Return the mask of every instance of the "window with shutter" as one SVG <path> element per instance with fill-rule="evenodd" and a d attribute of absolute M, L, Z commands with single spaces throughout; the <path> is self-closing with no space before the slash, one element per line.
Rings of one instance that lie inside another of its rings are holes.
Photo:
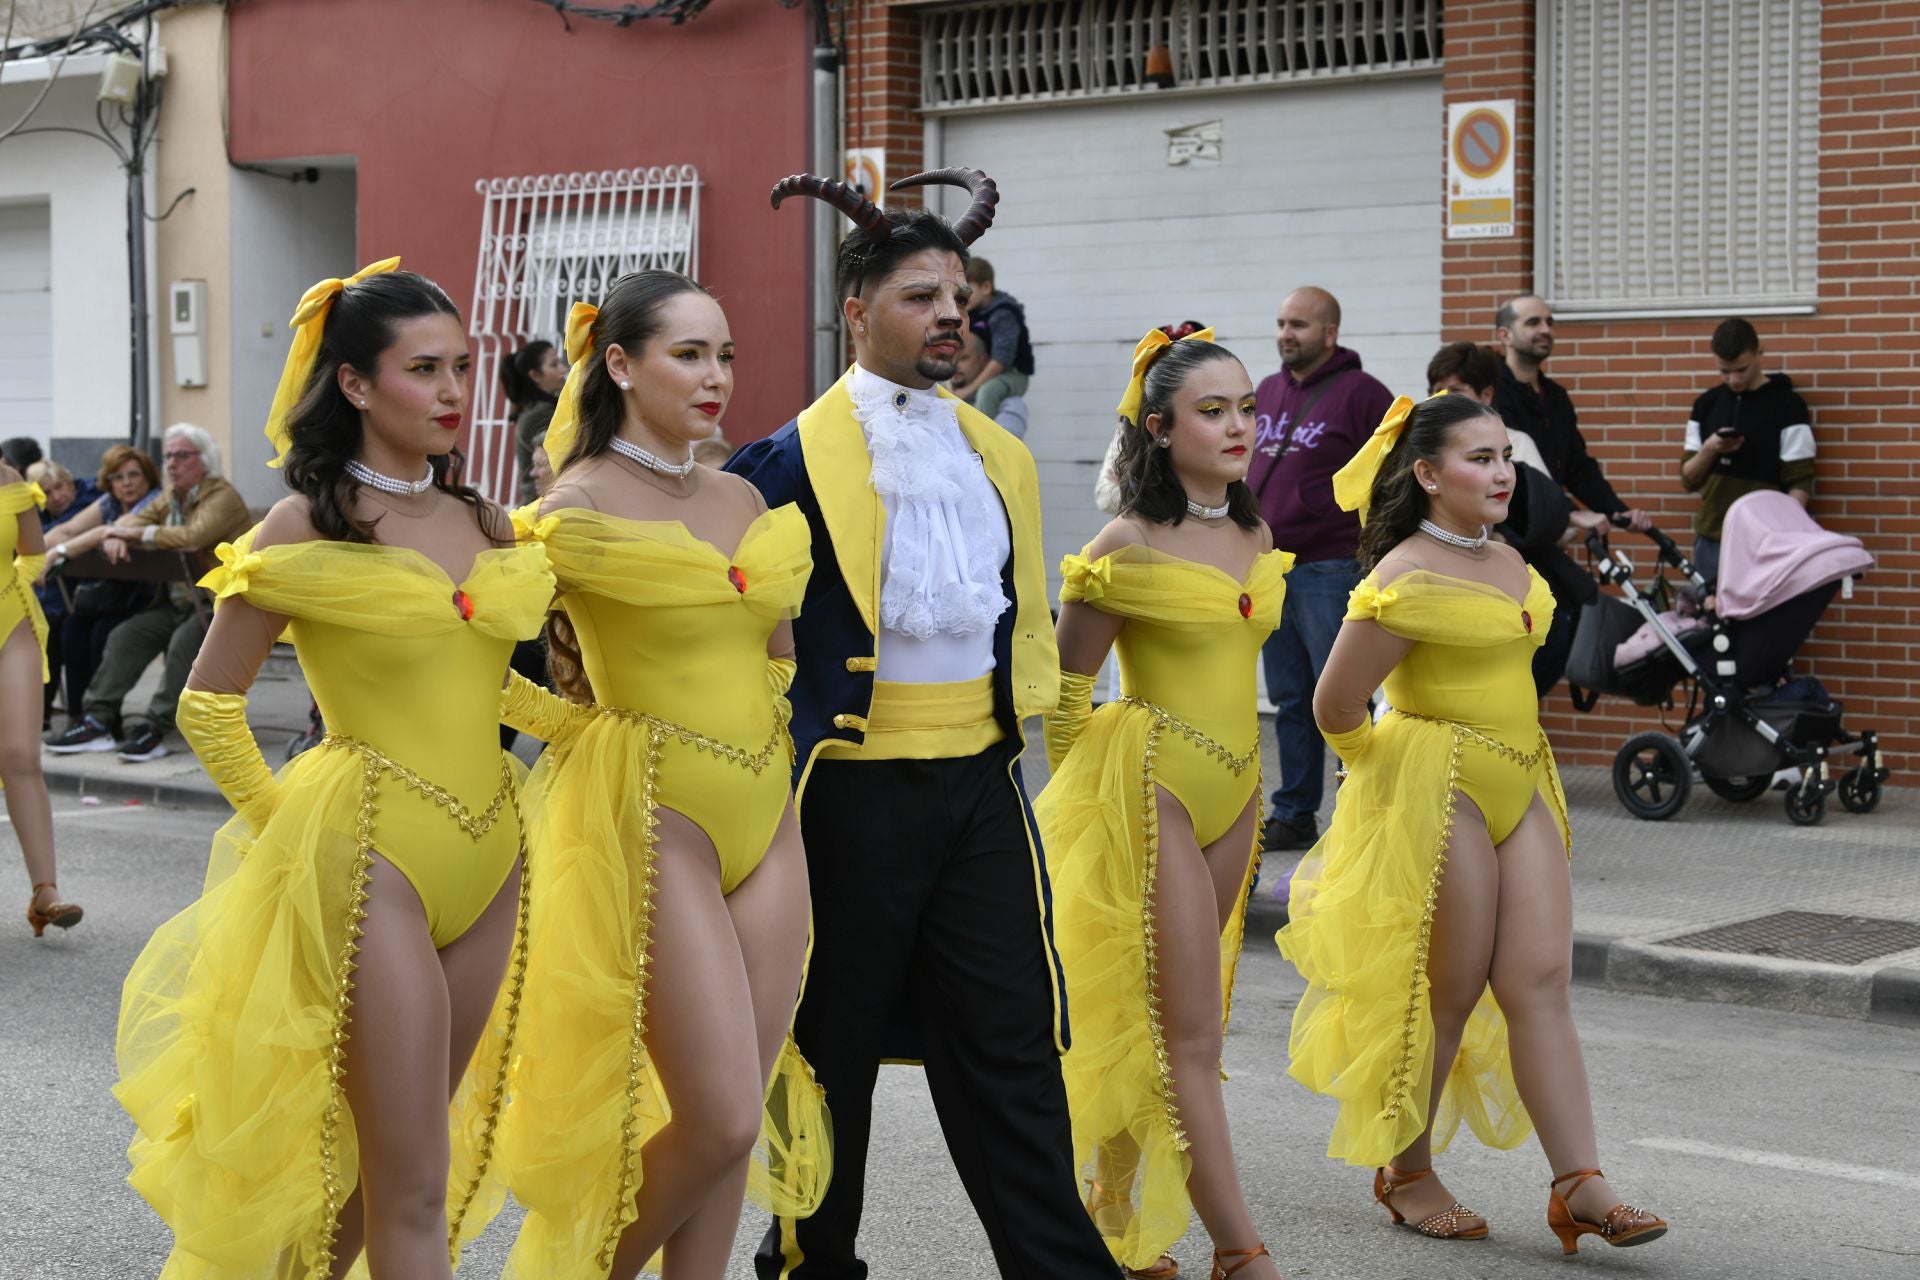
<path fill-rule="evenodd" d="M 1133 94 L 1168 95 L 1438 70 L 1441 64 L 1441 0 L 974 0 L 921 13 L 922 110 L 930 114 L 1025 103 L 1102 99 Z"/>
<path fill-rule="evenodd" d="M 1550 0 L 1541 6 L 1537 83 L 1536 268 L 1539 287 L 1560 315 L 1804 312 L 1816 302 L 1819 0 L 1663 0 L 1652 4 Z"/>

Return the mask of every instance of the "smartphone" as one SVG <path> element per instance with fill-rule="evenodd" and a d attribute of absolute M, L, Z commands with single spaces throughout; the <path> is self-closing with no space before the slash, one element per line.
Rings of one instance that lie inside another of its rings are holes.
<path fill-rule="evenodd" d="M 1716 430 L 1714 434 L 1719 437 L 1725 439 L 1742 438 L 1745 433 L 1734 427 L 1723 427 Z"/>

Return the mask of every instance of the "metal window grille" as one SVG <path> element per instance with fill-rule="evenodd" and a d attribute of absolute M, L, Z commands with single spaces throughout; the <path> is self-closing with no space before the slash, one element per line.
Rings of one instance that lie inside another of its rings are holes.
<path fill-rule="evenodd" d="M 995 0 L 932 10 L 921 14 L 923 111 L 938 112 L 1023 103 L 1226 89 L 1433 70 L 1441 65 L 1441 0 Z M 1148 55 L 1159 45 L 1170 54 L 1173 86 L 1157 87 L 1148 77 Z"/>
<path fill-rule="evenodd" d="M 486 197 L 469 328 L 475 343 L 472 428 L 466 479 L 483 493 L 504 503 L 514 500 L 516 463 L 513 428 L 499 374 L 502 359 L 535 338 L 562 343 L 567 313 L 575 301 L 597 301 L 618 276 L 636 270 L 661 268 L 697 275 L 700 179 L 695 167 L 687 165 L 482 180 L 475 188 Z"/>
<path fill-rule="evenodd" d="M 1659 4 L 1554 0 L 1541 6 L 1537 119 L 1540 123 L 1536 265 L 1543 292 L 1561 313 L 1672 313 L 1806 309 L 1816 301 L 1819 0 L 1664 0 Z"/>

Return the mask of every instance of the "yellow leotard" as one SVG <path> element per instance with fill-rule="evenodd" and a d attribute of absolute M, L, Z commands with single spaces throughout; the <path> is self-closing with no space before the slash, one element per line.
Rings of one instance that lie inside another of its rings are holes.
<path fill-rule="evenodd" d="M 1223 571 L 1134 544 L 1095 560 L 1069 555 L 1063 563 L 1063 597 L 1127 619 L 1116 640 L 1124 697 L 1097 710 L 1035 804 L 1054 892 L 1056 939 L 1066 977 L 1074 1038 L 1062 1067 L 1072 1115 L 1076 1163 L 1086 1179 L 1112 1178 L 1100 1168 L 1103 1146 L 1127 1151 L 1133 1179 L 1095 1219 L 1116 1258 L 1128 1267 L 1146 1267 L 1186 1232 L 1190 1219 L 1187 1143 L 1167 1070 L 1149 914 L 1158 858 L 1156 785 L 1185 807 L 1202 847 L 1222 838 L 1261 791 L 1255 667 L 1261 646 L 1279 622 L 1291 555 L 1276 550 L 1260 556 L 1243 582 Z M 1221 937 L 1222 995 L 1229 998 L 1244 924 L 1244 891 Z M 1257 866 L 1257 830 L 1248 842 L 1247 875 Z"/>
<path fill-rule="evenodd" d="M 642 1149 L 671 1119 L 671 1105 L 647 1059 L 645 981 L 652 924 L 654 809 L 670 809 L 694 821 L 713 841 L 724 891 L 731 891 L 758 866 L 789 803 L 793 751 L 768 678 L 767 643 L 776 625 L 799 608 L 811 568 L 809 527 L 796 505 L 760 514 L 730 557 L 674 521 L 637 521 L 573 507 L 537 519 L 530 508 L 514 514 L 522 537 L 548 550 L 596 701 L 585 727 L 545 752 L 526 788 L 529 841 L 541 877 L 534 896 L 521 1058 L 501 1147 L 501 1172 L 528 1214 L 504 1275 L 525 1280 L 602 1276 L 643 1180 Z M 816 1207 L 830 1171 L 830 1133 L 822 1094 L 790 1039 L 775 1070 L 750 1188 L 756 1199 L 791 1217 Z"/>
<path fill-rule="evenodd" d="M 237 817 L 216 836 L 202 897 L 155 932 L 125 981 L 120 1020 L 118 1097 L 138 1125 L 131 1182 L 173 1228 L 176 1244 L 164 1277 L 325 1275 L 333 1216 L 357 1182 L 357 1144 L 338 1076 L 358 942 L 374 853 L 401 869 L 418 892 L 439 946 L 460 936 L 498 892 L 521 848 L 514 794 L 517 765 L 498 748 L 496 712 L 513 642 L 537 634 L 554 586 L 540 547 L 485 550 L 458 586 L 428 557 L 402 548 L 314 541 L 251 550 L 252 533 L 218 549 L 222 563 L 201 585 L 292 618 L 291 637 L 330 728 L 327 740 L 280 771 L 278 803 L 257 836 Z M 495 1205 L 476 1205 L 495 1132 L 517 1010 L 530 867 L 507 981 L 449 1116 L 454 1151 L 448 1203 L 455 1237 L 476 1233 Z"/>
<path fill-rule="evenodd" d="M 41 650 L 44 681 L 50 677 L 46 661 L 48 624 L 31 586 L 45 560 L 40 556 L 22 556 L 18 554 L 19 518 L 44 505 L 44 496 L 38 486 L 27 482 L 0 485 L 0 566 L 6 566 L 0 572 L 0 644 L 9 638 L 23 620 L 29 623 Z"/>
<path fill-rule="evenodd" d="M 1382 719 L 1339 790 L 1332 825 L 1292 878 L 1289 925 L 1278 934 L 1279 946 L 1309 983 L 1292 1022 L 1290 1074 L 1341 1103 L 1327 1154 L 1362 1167 L 1386 1164 L 1426 1128 L 1433 1076 L 1433 1029 L 1425 968 L 1445 848 L 1460 814 L 1453 796 L 1463 794 L 1479 809 L 1496 844 L 1510 834 L 1538 795 L 1543 795 L 1567 839 L 1565 808 L 1549 745 L 1539 721 L 1530 664 L 1551 623 L 1554 601 L 1544 581 L 1531 571 L 1524 603 L 1498 587 L 1423 570 L 1408 571 L 1383 588 L 1370 576 L 1353 591 L 1346 619 L 1368 619 L 1416 644 L 1385 680 L 1392 711 Z M 1514 1088 L 1503 1020 L 1489 993 L 1474 1011 L 1446 1083 L 1432 1141 L 1443 1152 L 1463 1118 L 1486 1144 L 1509 1149 L 1524 1140 L 1532 1128 Z"/>

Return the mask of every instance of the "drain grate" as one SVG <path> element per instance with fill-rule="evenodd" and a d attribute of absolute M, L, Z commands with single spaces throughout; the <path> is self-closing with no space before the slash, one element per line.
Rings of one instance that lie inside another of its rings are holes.
<path fill-rule="evenodd" d="M 1664 940 L 1663 945 L 1703 950 L 1843 964 L 1858 964 L 1884 956 L 1920 947 L 1920 923 L 1821 913 L 1788 911 Z"/>

